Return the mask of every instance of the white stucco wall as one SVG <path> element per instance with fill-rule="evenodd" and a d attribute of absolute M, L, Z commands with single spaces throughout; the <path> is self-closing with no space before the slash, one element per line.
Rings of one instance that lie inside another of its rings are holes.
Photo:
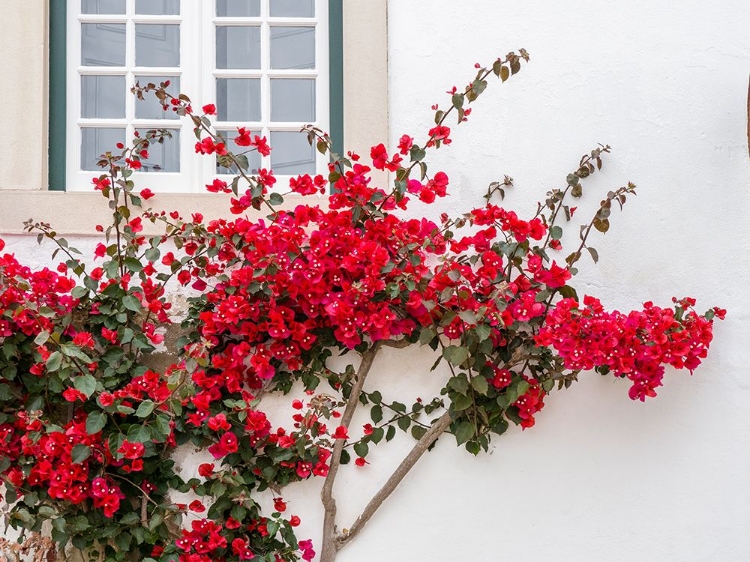
<path fill-rule="evenodd" d="M 504 85 L 492 84 L 476 104 L 469 123 L 454 130 L 454 143 L 434 158 L 453 180 L 453 197 L 442 207 L 457 212 L 478 203 L 488 183 L 507 174 L 517 180 L 506 205 L 530 209 L 552 187 L 563 186 L 566 173 L 574 169 L 580 156 L 600 142 L 614 147 L 602 173 L 585 183 L 586 196 L 579 212 L 599 203 L 600 194 L 629 180 L 639 185 L 639 196 L 627 202 L 624 213 L 614 212 L 610 232 L 594 241 L 602 259 L 597 267 L 584 260 L 577 286 L 602 298 L 609 307 L 630 310 L 648 299 L 668 306 L 672 296 L 694 295 L 702 308 L 717 304 L 730 310 L 727 321 L 717 324 L 710 358 L 694 376 L 670 371 L 657 399 L 642 404 L 629 401 L 624 383 L 590 375 L 570 390 L 551 397 L 533 429 L 503 436 L 491 455 L 472 460 L 446 440 L 397 493 L 388 516 L 379 517 L 342 558 L 345 562 L 385 560 L 523 560 L 552 562 L 711 561 L 750 561 L 750 446 L 750 396 L 747 286 L 750 275 L 750 228 L 744 212 L 750 202 L 750 170 L 746 134 L 746 102 L 750 52 L 750 4 L 744 0 L 718 2 L 633 0 L 606 3 L 529 1 L 519 4 L 489 0 L 466 3 L 435 0 L 389 3 L 390 138 L 425 131 L 431 122 L 430 104 L 447 101 L 443 91 L 469 82 L 475 61 L 487 64 L 511 50 L 526 47 L 533 61 Z"/>
<path fill-rule="evenodd" d="M 694 376 L 669 371 L 659 397 L 644 404 L 627 399 L 627 383 L 589 374 L 571 389 L 551 396 L 534 429 L 513 430 L 496 441 L 491 454 L 472 458 L 447 436 L 417 466 L 357 540 L 340 553 L 341 562 L 423 561 L 664 562 L 747 562 L 750 558 L 750 357 L 748 349 L 749 305 L 745 292 L 750 276 L 750 228 L 743 212 L 750 201 L 750 167 L 745 136 L 747 81 L 750 64 L 750 5 L 744 0 L 718 2 L 633 0 L 609 3 L 529 1 L 519 4 L 486 0 L 464 3 L 441 0 L 392 0 L 388 5 L 389 124 L 392 144 L 402 134 L 424 133 L 431 122 L 430 104 L 448 99 L 443 92 L 453 85 L 463 86 L 473 74 L 473 62 L 488 63 L 512 49 L 527 48 L 533 61 L 505 85 L 493 84 L 476 104 L 470 122 L 454 130 L 454 144 L 429 159 L 451 176 L 453 196 L 428 213 L 463 211 L 480 202 L 487 183 L 508 173 L 517 181 L 505 204 L 518 210 L 530 210 L 547 189 L 560 186 L 583 154 L 600 142 L 613 146 L 603 171 L 584 184 L 587 194 L 580 206 L 581 221 L 607 190 L 630 180 L 639 185 L 639 196 L 629 201 L 623 213 L 614 212 L 612 231 L 595 239 L 601 258 L 597 267 L 583 260 L 576 286 L 601 298 L 608 307 L 630 310 L 648 299 L 667 306 L 672 296 L 694 295 L 701 309 L 716 305 L 729 309 L 728 320 L 717 324 L 710 357 Z M 373 449 L 368 467 L 343 471 L 337 484 L 340 526 L 347 527 L 412 444 L 407 440 Z M 372 377 L 394 398 L 428 397 L 425 386 L 434 385 L 440 372 L 429 374 L 430 354 L 408 350 L 385 350 Z M 292 487 L 286 495 L 292 512 L 304 517 L 300 537 L 313 536 L 319 548 L 318 481 Z M 11 236 L 7 248 L 33 260 L 44 261 L 31 238 Z"/>

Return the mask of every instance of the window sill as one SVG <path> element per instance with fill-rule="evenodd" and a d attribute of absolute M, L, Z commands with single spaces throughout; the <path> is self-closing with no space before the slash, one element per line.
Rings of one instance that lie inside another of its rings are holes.
<path fill-rule="evenodd" d="M 97 236 L 96 225 L 107 225 L 111 223 L 111 212 L 104 197 L 97 192 L 20 191 L 0 190 L 0 234 L 24 234 L 23 222 L 31 218 L 36 222 L 47 222 L 62 236 Z M 189 219 L 192 213 L 201 213 L 206 221 L 222 218 L 230 220 L 238 216 L 230 213 L 230 195 L 205 193 L 197 194 L 165 194 L 156 195 L 144 203 L 144 209 L 150 208 L 157 212 L 168 212 L 177 211 L 185 219 Z M 304 197 L 296 195 L 285 196 L 285 201 L 280 209 L 292 209 L 300 204 L 318 204 L 323 208 L 327 207 L 327 198 Z M 144 226 L 144 234 L 161 234 L 164 229 L 145 221 Z M 264 217 L 269 214 L 264 210 L 258 211 L 249 210 L 243 215 L 252 218 Z"/>

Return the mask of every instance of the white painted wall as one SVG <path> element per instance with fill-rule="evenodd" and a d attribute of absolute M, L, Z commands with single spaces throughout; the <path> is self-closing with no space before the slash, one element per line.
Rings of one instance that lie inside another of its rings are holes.
<path fill-rule="evenodd" d="M 668 306 L 672 296 L 693 295 L 702 307 L 719 305 L 729 310 L 728 320 L 716 325 L 714 345 L 708 360 L 692 378 L 682 372 L 669 372 L 656 400 L 635 404 L 626 397 L 627 384 L 591 375 L 570 390 L 551 397 L 533 429 L 503 436 L 491 455 L 472 460 L 446 440 L 396 494 L 388 515 L 382 514 L 341 559 L 346 562 L 427 560 L 445 562 L 456 560 L 575 562 L 698 561 L 744 562 L 750 559 L 750 396 L 747 287 L 750 274 L 750 227 L 744 211 L 750 201 L 750 177 L 746 133 L 746 102 L 750 52 L 750 4 L 745 0 L 710 2 L 657 0 L 530 2 L 423 0 L 389 2 L 389 79 L 391 138 L 425 131 L 431 122 L 430 104 L 447 101 L 444 90 L 469 83 L 475 62 L 486 64 L 520 46 L 528 49 L 533 61 L 504 85 L 493 84 L 477 102 L 469 122 L 455 130 L 454 144 L 433 158 L 453 179 L 453 197 L 442 206 L 451 211 L 463 211 L 478 203 L 488 183 L 509 173 L 517 182 L 506 205 L 529 209 L 552 187 L 561 186 L 581 155 L 601 141 L 614 147 L 602 173 L 585 184 L 588 196 L 580 208 L 598 204 L 600 194 L 629 180 L 639 185 L 639 196 L 613 217 L 613 229 L 594 243 L 602 256 L 598 267 L 585 262 L 576 283 L 584 291 L 600 296 L 609 307 L 630 310 L 648 299 Z"/>
<path fill-rule="evenodd" d="M 428 214 L 463 211 L 478 203 L 488 182 L 509 173 L 517 181 L 506 205 L 528 211 L 548 188 L 559 186 L 581 155 L 601 141 L 614 147 L 602 173 L 588 181 L 580 215 L 600 201 L 597 194 L 630 180 L 638 184 L 640 195 L 613 217 L 613 229 L 595 242 L 602 259 L 597 267 L 584 262 L 576 286 L 600 297 L 609 307 L 630 310 L 648 299 L 667 306 L 672 296 L 694 295 L 702 308 L 718 305 L 730 310 L 726 321 L 717 325 L 710 357 L 695 375 L 669 371 L 658 398 L 644 404 L 627 399 L 627 382 L 590 375 L 568 391 L 553 395 L 532 430 L 513 430 L 496 441 L 492 454 L 472 458 L 447 436 L 417 466 L 361 536 L 339 555 L 342 562 L 442 562 L 527 560 L 531 562 L 747 562 L 750 558 L 750 399 L 747 287 L 750 275 L 750 228 L 742 210 L 750 203 L 750 168 L 745 137 L 747 80 L 750 67 L 750 4 L 745 0 L 715 2 L 644 0 L 606 3 L 529 1 L 519 4 L 495 1 L 392 0 L 389 5 L 389 123 L 392 143 L 403 133 L 418 134 L 430 126 L 430 104 L 446 101 L 445 89 L 468 82 L 475 62 L 488 63 L 512 49 L 527 48 L 533 61 L 505 85 L 493 84 L 477 103 L 469 123 L 454 130 L 454 144 L 429 158 L 453 180 L 453 196 Z M 337 487 L 340 526 L 347 527 L 411 445 L 406 440 L 374 449 L 368 467 L 342 472 Z M 411 350 L 385 350 L 372 376 L 395 398 L 427 397 L 424 386 L 434 385 L 440 373 L 429 374 L 430 354 Z M 304 517 L 300 535 L 318 537 L 318 481 L 292 487 L 286 495 L 292 512 Z M 7 248 L 38 263 L 45 261 L 30 238 L 12 236 Z"/>

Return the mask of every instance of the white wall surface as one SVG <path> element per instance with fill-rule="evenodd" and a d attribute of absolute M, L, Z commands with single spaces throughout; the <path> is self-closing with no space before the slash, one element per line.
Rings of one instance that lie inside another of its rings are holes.
<path fill-rule="evenodd" d="M 608 307 L 629 310 L 649 300 L 668 307 L 672 296 L 695 296 L 700 310 L 716 305 L 729 309 L 727 321 L 717 323 L 710 356 L 694 376 L 669 370 L 658 397 L 645 403 L 629 401 L 626 382 L 587 374 L 572 389 L 550 396 L 533 429 L 513 429 L 495 441 L 491 454 L 473 458 L 446 436 L 416 467 L 360 536 L 339 555 L 341 562 L 445 562 L 522 560 L 532 562 L 750 562 L 750 395 L 747 286 L 750 279 L 750 227 L 743 211 L 750 202 L 750 166 L 745 135 L 747 82 L 750 65 L 750 4 L 745 0 L 716 2 L 639 0 L 594 3 L 581 1 L 512 3 L 501 1 L 391 0 L 389 7 L 389 122 L 392 145 L 403 132 L 421 138 L 433 119 L 430 104 L 448 101 L 443 91 L 469 82 L 475 61 L 487 64 L 512 49 L 527 48 L 533 60 L 505 85 L 494 82 L 475 104 L 470 121 L 454 130 L 454 143 L 428 159 L 452 179 L 452 197 L 438 205 L 411 213 L 463 212 L 480 203 L 486 184 L 508 173 L 516 179 L 505 206 L 528 212 L 551 187 L 560 187 L 581 156 L 600 142 L 613 146 L 603 171 L 587 181 L 578 217 L 583 221 L 605 192 L 630 180 L 639 185 L 639 195 L 628 202 L 623 213 L 614 212 L 611 232 L 594 240 L 602 260 L 596 267 L 584 260 L 575 286 L 600 297 Z M 412 444 L 404 440 L 373 449 L 368 467 L 344 469 L 336 486 L 340 527 L 348 527 Z M 384 350 L 370 383 L 385 387 L 385 397 L 407 401 L 428 394 L 444 374 L 427 372 L 433 358 L 422 350 Z M 285 494 L 291 511 L 303 517 L 300 537 L 312 536 L 319 551 L 319 480 L 295 486 Z M 12 236 L 7 249 L 37 264 L 46 261 L 32 238 Z M 280 408 L 276 408 L 278 422 L 288 422 Z"/>
<path fill-rule="evenodd" d="M 453 145 L 431 157 L 453 180 L 453 197 L 441 207 L 458 213 L 479 204 L 487 184 L 508 174 L 517 180 L 506 201 L 507 207 L 531 209 L 549 188 L 564 186 L 565 174 L 574 170 L 580 156 L 601 142 L 613 146 L 602 173 L 583 184 L 586 195 L 578 214 L 582 222 L 606 191 L 630 180 L 639 186 L 639 196 L 628 201 L 623 213 L 613 212 L 611 232 L 593 240 L 602 258 L 597 266 L 584 261 L 576 281 L 579 291 L 599 296 L 608 307 L 629 310 L 648 300 L 667 306 L 672 296 L 695 296 L 701 310 L 717 304 L 730 310 L 726 321 L 717 325 L 710 357 L 694 376 L 670 370 L 657 398 L 644 404 L 627 399 L 627 383 L 591 375 L 569 390 L 550 397 L 534 428 L 502 436 L 492 454 L 473 460 L 446 440 L 398 490 L 388 515 L 382 514 L 342 558 L 344 562 L 387 560 L 596 562 L 745 562 L 750 560 L 750 361 L 747 287 L 750 275 L 750 228 L 745 211 L 750 200 L 750 171 L 746 134 L 746 105 L 750 52 L 750 4 L 745 0 L 714 2 L 647 0 L 605 2 L 406 1 L 389 2 L 389 56 L 391 141 L 404 133 L 424 135 L 431 122 L 430 104 L 448 101 L 444 91 L 456 84 L 460 89 L 473 77 L 475 61 L 484 64 L 524 46 L 533 60 L 504 85 L 494 82 L 475 104 L 469 122 L 456 129 Z"/>

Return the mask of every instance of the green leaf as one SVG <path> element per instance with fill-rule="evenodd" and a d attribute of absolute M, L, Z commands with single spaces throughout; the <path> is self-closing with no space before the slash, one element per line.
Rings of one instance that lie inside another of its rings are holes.
<path fill-rule="evenodd" d="M 462 411 L 467 409 L 472 406 L 473 402 L 472 397 L 458 394 L 451 398 L 454 411 Z"/>
<path fill-rule="evenodd" d="M 411 429 L 411 433 L 414 439 L 419 440 L 426 434 L 427 430 L 423 427 L 418 425 L 414 425 Z"/>
<path fill-rule="evenodd" d="M 407 416 L 405 416 L 398 419 L 397 424 L 401 430 L 406 431 L 410 426 L 412 422 L 412 420 Z"/>
<path fill-rule="evenodd" d="M 393 426 L 389 426 L 387 430 L 386 435 L 385 437 L 387 442 L 391 440 L 392 440 L 395 435 L 395 427 Z"/>
<path fill-rule="evenodd" d="M 79 464 L 85 460 L 90 456 L 92 452 L 90 447 L 86 445 L 82 444 L 76 444 L 71 451 L 71 459 L 74 464 Z"/>
<path fill-rule="evenodd" d="M 460 445 L 466 442 L 474 436 L 475 430 L 474 425 L 468 421 L 464 421 L 459 424 L 454 433 L 457 441 L 457 444 Z"/>
<path fill-rule="evenodd" d="M 383 415 L 382 408 L 380 405 L 376 405 L 371 408 L 371 413 L 370 411 L 371 418 L 374 423 L 378 423 L 383 420 Z"/>
<path fill-rule="evenodd" d="M 137 273 L 143 270 L 143 266 L 139 260 L 135 258 L 131 257 L 126 257 L 123 261 L 124 266 L 132 272 Z"/>
<path fill-rule="evenodd" d="M 406 411 L 406 406 L 402 403 L 398 402 L 394 402 L 391 404 L 391 408 L 395 411 L 401 413 L 405 413 Z"/>
<path fill-rule="evenodd" d="M 471 381 L 472 387 L 479 393 L 483 395 L 487 394 L 489 387 L 487 379 L 483 375 L 478 375 L 473 377 Z"/>
<path fill-rule="evenodd" d="M 368 395 L 370 400 L 375 404 L 380 404 L 382 400 L 382 394 L 378 391 L 374 391 Z"/>
<path fill-rule="evenodd" d="M 86 395 L 87 398 L 91 396 L 96 389 L 96 379 L 92 375 L 88 374 L 87 375 L 79 376 L 74 379 L 74 387 L 81 392 Z"/>
<path fill-rule="evenodd" d="M 278 193 L 274 192 L 270 194 L 269 198 L 269 202 L 273 205 L 277 206 L 283 204 L 284 200 L 282 196 Z"/>
<path fill-rule="evenodd" d="M 508 67 L 504 66 L 503 65 L 500 71 L 500 77 L 502 81 L 503 82 L 504 82 L 508 79 L 510 75 L 510 71 Z"/>
<path fill-rule="evenodd" d="M 356 454 L 361 457 L 366 457 L 369 451 L 369 447 L 367 443 L 363 441 L 359 441 L 361 442 L 356 443 L 353 448 Z"/>
<path fill-rule="evenodd" d="M 591 256 L 595 264 L 598 263 L 599 257 L 598 252 L 593 248 L 589 247 L 585 248 L 587 249 Z"/>
<path fill-rule="evenodd" d="M 452 364 L 456 366 L 459 366 L 464 363 L 469 356 L 469 351 L 467 348 L 460 346 L 452 345 L 444 348 L 442 354 L 445 359 Z"/>
<path fill-rule="evenodd" d="M 54 351 L 48 358 L 46 362 L 46 367 L 48 371 L 53 372 L 59 370 L 61 366 L 63 357 L 59 351 Z"/>
<path fill-rule="evenodd" d="M 122 300 L 122 305 L 127 309 L 134 312 L 139 312 L 141 309 L 141 304 L 138 298 L 133 295 L 126 295 Z"/>
<path fill-rule="evenodd" d="M 370 436 L 370 440 L 375 444 L 378 444 L 383 438 L 385 433 L 383 429 L 381 428 L 373 428 L 372 432 Z"/>
<path fill-rule="evenodd" d="M 556 240 L 560 240 L 563 234 L 563 230 L 560 226 L 556 225 L 550 229 L 550 235 L 551 239 Z"/>
<path fill-rule="evenodd" d="M 136 416 L 140 418 L 144 418 L 151 414 L 155 407 L 155 403 L 150 400 L 145 400 L 140 404 L 135 413 Z"/>
<path fill-rule="evenodd" d="M 45 330 L 39 333 L 34 340 L 34 343 L 39 346 L 45 344 L 48 340 L 50 336 L 50 332 Z"/>
<path fill-rule="evenodd" d="M 456 376 L 449 379 L 447 386 L 462 395 L 466 395 L 468 391 L 469 387 L 469 381 L 463 376 Z"/>
<path fill-rule="evenodd" d="M 86 430 L 88 434 L 95 434 L 102 430 L 106 424 L 107 420 L 107 415 L 103 412 L 91 412 L 88 416 L 86 423 Z"/>
<path fill-rule="evenodd" d="M 475 326 L 474 331 L 477 336 L 479 342 L 487 340 L 491 334 L 492 329 L 490 326 L 483 324 Z"/>

